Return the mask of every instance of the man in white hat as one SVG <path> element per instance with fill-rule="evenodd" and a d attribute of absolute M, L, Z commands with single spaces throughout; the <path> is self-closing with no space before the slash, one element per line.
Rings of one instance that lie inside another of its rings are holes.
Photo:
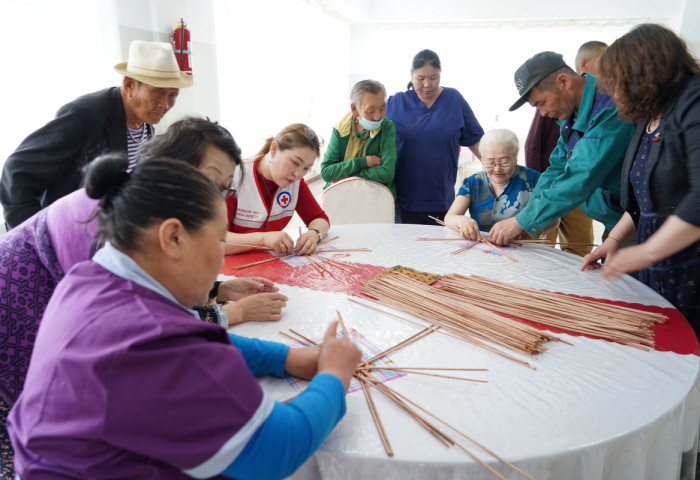
<path fill-rule="evenodd" d="M 7 228 L 12 228 L 65 195 L 80 188 L 82 167 L 105 151 L 128 151 L 132 163 L 139 146 L 154 135 L 153 127 L 174 106 L 180 89 L 191 86 L 192 78 L 179 69 L 172 47 L 168 43 L 136 41 L 131 43 L 127 62 L 116 64 L 115 70 L 125 76 L 121 85 L 82 96 L 60 108 L 54 119 L 27 137 L 5 163 L 0 181 L 0 196 Z"/>

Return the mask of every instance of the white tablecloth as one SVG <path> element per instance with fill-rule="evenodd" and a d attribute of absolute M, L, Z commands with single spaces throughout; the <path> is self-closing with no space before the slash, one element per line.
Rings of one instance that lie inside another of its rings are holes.
<path fill-rule="evenodd" d="M 469 376 L 489 380 L 485 385 L 410 375 L 386 383 L 439 416 L 540 480 L 649 479 L 678 479 L 681 452 L 693 449 L 700 423 L 699 356 L 667 352 L 645 351 L 605 341 L 562 334 L 562 338 L 575 346 L 550 341 L 547 352 L 528 360 L 537 368 L 532 370 L 492 353 L 436 333 L 390 357 L 400 366 L 488 368 L 488 372 Z M 458 247 L 457 242 L 416 242 L 417 237 L 455 236 L 443 227 L 407 225 L 345 225 L 332 228 L 328 236 L 340 236 L 331 243 L 339 248 L 372 248 L 372 253 L 353 252 L 347 262 L 388 266 L 401 265 L 438 274 L 457 273 L 482 275 L 517 284 L 600 298 L 668 307 L 667 301 L 629 276 L 617 281 L 603 281 L 599 271 L 579 272 L 580 258 L 554 249 L 538 246 L 521 247 L 511 252 L 517 263 L 476 248 L 455 256 L 449 254 Z M 373 395 L 395 453 L 392 459 L 386 455 L 361 391 L 347 395 L 347 414 L 318 451 L 293 477 L 301 479 L 491 479 L 495 476 L 458 449 L 444 447 L 378 391 Z M 417 332 L 420 328 L 352 303 L 347 295 L 284 285 L 279 287 L 290 298 L 280 322 L 243 324 L 230 330 L 238 334 L 287 342 L 277 331 L 292 328 L 312 338 L 320 338 L 338 309 L 349 328 L 354 328 L 381 350 Z M 286 379 L 262 378 L 261 384 L 275 399 L 284 400 L 295 394 Z M 524 478 L 461 438 L 455 438 L 509 479 Z"/>

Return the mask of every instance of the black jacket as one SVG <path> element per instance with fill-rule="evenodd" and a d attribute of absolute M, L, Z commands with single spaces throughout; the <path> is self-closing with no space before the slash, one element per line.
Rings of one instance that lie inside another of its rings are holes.
<path fill-rule="evenodd" d="M 60 198 L 80 188 L 82 167 L 100 154 L 111 150 L 126 151 L 127 147 L 125 111 L 119 87 L 113 87 L 82 96 L 60 108 L 54 119 L 28 136 L 7 160 L 4 166 L 0 183 L 0 201 L 4 209 L 5 220 L 9 228 L 14 227 Z"/>
<path fill-rule="evenodd" d="M 658 141 L 652 142 L 646 172 L 654 212 L 663 215 L 675 214 L 683 220 L 696 226 L 700 226 L 700 76 L 695 76 L 690 79 L 680 95 L 665 108 L 660 123 Z M 621 195 L 622 207 L 630 213 L 636 224 L 639 217 L 639 210 L 629 180 L 630 170 L 648 121 L 639 122 L 627 151 L 622 170 Z"/>

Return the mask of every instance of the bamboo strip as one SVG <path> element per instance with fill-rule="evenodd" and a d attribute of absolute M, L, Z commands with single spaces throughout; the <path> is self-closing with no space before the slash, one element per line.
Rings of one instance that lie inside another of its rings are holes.
<path fill-rule="evenodd" d="M 279 331 L 278 333 L 296 342 L 299 342 L 308 346 L 310 346 L 314 345 L 313 343 L 309 343 L 304 339 L 301 340 L 297 338 L 282 331 Z"/>
<path fill-rule="evenodd" d="M 364 248 L 359 248 L 337 249 L 332 249 L 316 250 L 315 254 L 316 253 L 329 253 L 350 252 L 372 252 L 372 249 L 367 248 L 363 247 Z"/>
<path fill-rule="evenodd" d="M 409 399 L 398 391 L 394 390 L 395 395 L 403 399 L 403 400 L 417 408 L 444 425 L 460 435 L 502 463 L 510 467 L 514 470 L 518 472 L 529 480 L 535 480 L 534 478 L 507 460 L 501 457 L 494 452 L 461 431 L 433 413 Z"/>
<path fill-rule="evenodd" d="M 245 247 L 253 249 L 270 250 L 272 250 L 268 247 L 260 246 L 247 244 L 243 243 L 225 242 L 224 241 L 224 245 L 233 246 L 238 246 Z"/>
<path fill-rule="evenodd" d="M 490 370 L 483 368 L 454 368 L 432 367 L 395 367 L 373 366 L 360 367 L 366 369 L 398 370 L 402 370 L 406 371 L 411 370 L 419 370 L 442 371 L 483 371 L 485 372 Z"/>
<path fill-rule="evenodd" d="M 453 237 L 441 237 L 433 238 L 419 237 L 415 240 L 418 241 L 465 241 L 464 237 L 457 238 Z"/>
<path fill-rule="evenodd" d="M 372 417 L 381 439 L 383 445 L 388 456 L 393 458 L 394 453 L 385 430 L 382 422 L 380 418 L 375 404 L 369 391 L 366 381 L 363 378 L 359 377 L 361 386 Z"/>
<path fill-rule="evenodd" d="M 310 345 L 316 345 L 318 344 L 314 341 L 294 330 L 290 328 L 289 331 L 296 335 L 300 338 L 302 339 Z"/>
<path fill-rule="evenodd" d="M 372 370 L 388 370 L 397 371 L 419 375 L 456 380 L 476 382 L 477 383 L 488 383 L 487 380 L 474 379 L 462 377 L 451 376 L 431 373 L 413 370 L 409 370 L 398 367 L 386 368 L 379 366 L 371 367 L 373 366 L 364 366 L 366 367 L 361 367 L 357 370 L 363 371 Z"/>
<path fill-rule="evenodd" d="M 339 311 L 340 310 L 336 310 L 337 315 L 338 319 L 340 325 L 345 338 L 349 340 L 350 340 L 350 338 L 349 333 L 343 320 L 342 316 Z"/>
<path fill-rule="evenodd" d="M 414 410 L 410 407 L 408 403 L 403 401 L 399 393 L 384 384 L 375 382 L 374 386 L 408 413 L 415 420 L 430 433 L 440 440 L 447 446 L 456 446 L 481 465 L 502 480 L 508 480 L 504 476 L 476 456 L 463 446 L 422 417 Z"/>
<path fill-rule="evenodd" d="M 318 243 L 318 245 L 328 244 L 329 243 L 339 238 L 339 236 L 336 236 L 331 238 L 325 239 Z"/>
<path fill-rule="evenodd" d="M 253 266 L 277 260 L 281 260 L 289 257 L 294 255 L 296 254 L 286 254 L 288 255 L 276 256 L 275 256 L 271 258 L 247 264 L 237 266 L 232 269 L 236 270 L 239 270 L 247 268 Z"/>

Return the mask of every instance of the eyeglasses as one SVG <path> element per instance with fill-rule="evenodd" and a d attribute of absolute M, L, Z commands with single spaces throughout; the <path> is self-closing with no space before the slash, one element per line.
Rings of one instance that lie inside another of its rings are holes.
<path fill-rule="evenodd" d="M 494 162 L 482 161 L 482 164 L 485 169 L 492 169 L 496 167 L 494 166 L 498 166 L 502 168 L 507 168 L 511 166 L 513 162 L 510 160 L 501 160 L 503 161 Z"/>

